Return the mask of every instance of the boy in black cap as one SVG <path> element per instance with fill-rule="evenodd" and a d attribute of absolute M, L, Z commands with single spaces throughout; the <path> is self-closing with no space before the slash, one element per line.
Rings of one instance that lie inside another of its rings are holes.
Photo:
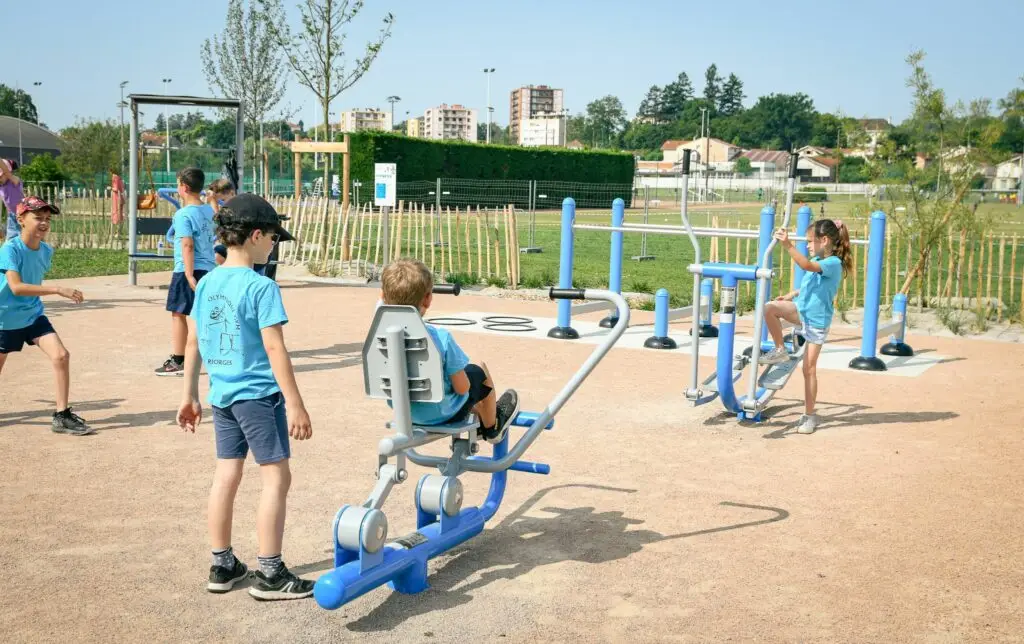
<path fill-rule="evenodd" d="M 208 400 L 212 407 L 218 461 L 209 501 L 208 518 L 213 557 L 207 590 L 217 593 L 227 592 L 249 573 L 247 566 L 236 558 L 231 547 L 233 504 L 249 449 L 260 468 L 262 491 L 257 517 L 259 567 L 249 594 L 260 600 L 296 599 L 312 595 L 314 582 L 298 578 L 285 567 L 281 557 L 287 493 L 291 482 L 289 436 L 300 441 L 311 437 L 312 429 L 283 338 L 282 326 L 288 322 L 277 283 L 253 270 L 254 263 L 265 263 L 276 242 L 292 240 L 272 206 L 260 197 L 242 193 L 227 202 L 215 218 L 219 240 L 228 248 L 226 261 L 197 284 L 184 363 L 185 389 L 177 420 L 182 429 L 194 432 L 201 418 L 198 383 L 201 358 L 211 379 Z"/>

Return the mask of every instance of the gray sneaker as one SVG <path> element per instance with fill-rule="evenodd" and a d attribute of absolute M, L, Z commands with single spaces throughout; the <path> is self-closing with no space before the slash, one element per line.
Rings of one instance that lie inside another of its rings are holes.
<path fill-rule="evenodd" d="M 816 415 L 804 415 L 802 421 L 797 428 L 797 432 L 801 434 L 810 434 L 814 433 L 818 425 L 818 419 Z"/>
<path fill-rule="evenodd" d="M 775 347 L 769 352 L 761 354 L 759 360 L 759 364 L 766 365 L 771 365 L 784 363 L 789 361 L 791 357 L 785 347 Z"/>
<path fill-rule="evenodd" d="M 51 427 L 53 432 L 80 436 L 94 434 L 96 431 L 89 427 L 82 418 L 72 412 L 70 407 L 62 412 L 54 412 Z"/>

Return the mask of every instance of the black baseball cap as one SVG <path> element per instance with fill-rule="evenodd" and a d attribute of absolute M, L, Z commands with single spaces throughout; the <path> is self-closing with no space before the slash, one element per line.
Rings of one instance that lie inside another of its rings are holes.
<path fill-rule="evenodd" d="M 272 228 L 279 237 L 280 242 L 294 241 L 294 237 L 281 226 L 282 217 L 276 211 L 271 204 L 257 195 L 250 193 L 241 193 L 226 202 L 218 214 L 218 222 L 223 225 L 230 223 L 239 223 Z"/>

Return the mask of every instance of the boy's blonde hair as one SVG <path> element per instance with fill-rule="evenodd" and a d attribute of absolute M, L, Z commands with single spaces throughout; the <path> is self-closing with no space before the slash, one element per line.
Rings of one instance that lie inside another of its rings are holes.
<path fill-rule="evenodd" d="M 383 270 L 381 278 L 383 297 L 385 304 L 394 305 L 405 305 L 418 307 L 432 290 L 433 284 L 433 277 L 431 271 L 422 261 L 409 259 L 401 259 L 390 264 Z"/>

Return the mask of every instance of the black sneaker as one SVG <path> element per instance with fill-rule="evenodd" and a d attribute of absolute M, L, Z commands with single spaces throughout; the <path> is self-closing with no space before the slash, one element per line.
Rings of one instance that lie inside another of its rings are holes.
<path fill-rule="evenodd" d="M 212 593 L 225 593 L 231 590 L 236 583 L 246 578 L 249 573 L 248 567 L 235 556 L 233 567 L 228 568 L 223 566 L 211 566 L 207 590 Z"/>
<path fill-rule="evenodd" d="M 506 436 L 509 428 L 519 411 L 519 398 L 517 393 L 514 389 L 509 389 L 504 392 L 497 402 L 496 407 L 496 427 L 490 432 L 484 432 L 484 438 L 489 442 L 493 444 L 500 443 Z"/>
<path fill-rule="evenodd" d="M 63 412 L 54 412 L 52 419 L 52 431 L 56 433 L 60 433 L 80 436 L 94 434 L 96 431 L 89 427 L 83 419 L 72 412 L 70 407 Z"/>
<path fill-rule="evenodd" d="M 268 578 L 259 570 L 253 571 L 254 583 L 249 590 L 249 594 L 256 599 L 266 601 L 300 599 L 312 596 L 315 582 L 298 578 L 283 565 L 276 575 Z"/>
<path fill-rule="evenodd" d="M 179 363 L 172 357 L 166 360 L 161 367 L 155 370 L 156 375 L 161 376 L 174 376 L 183 375 L 184 368 L 183 363 Z"/>

